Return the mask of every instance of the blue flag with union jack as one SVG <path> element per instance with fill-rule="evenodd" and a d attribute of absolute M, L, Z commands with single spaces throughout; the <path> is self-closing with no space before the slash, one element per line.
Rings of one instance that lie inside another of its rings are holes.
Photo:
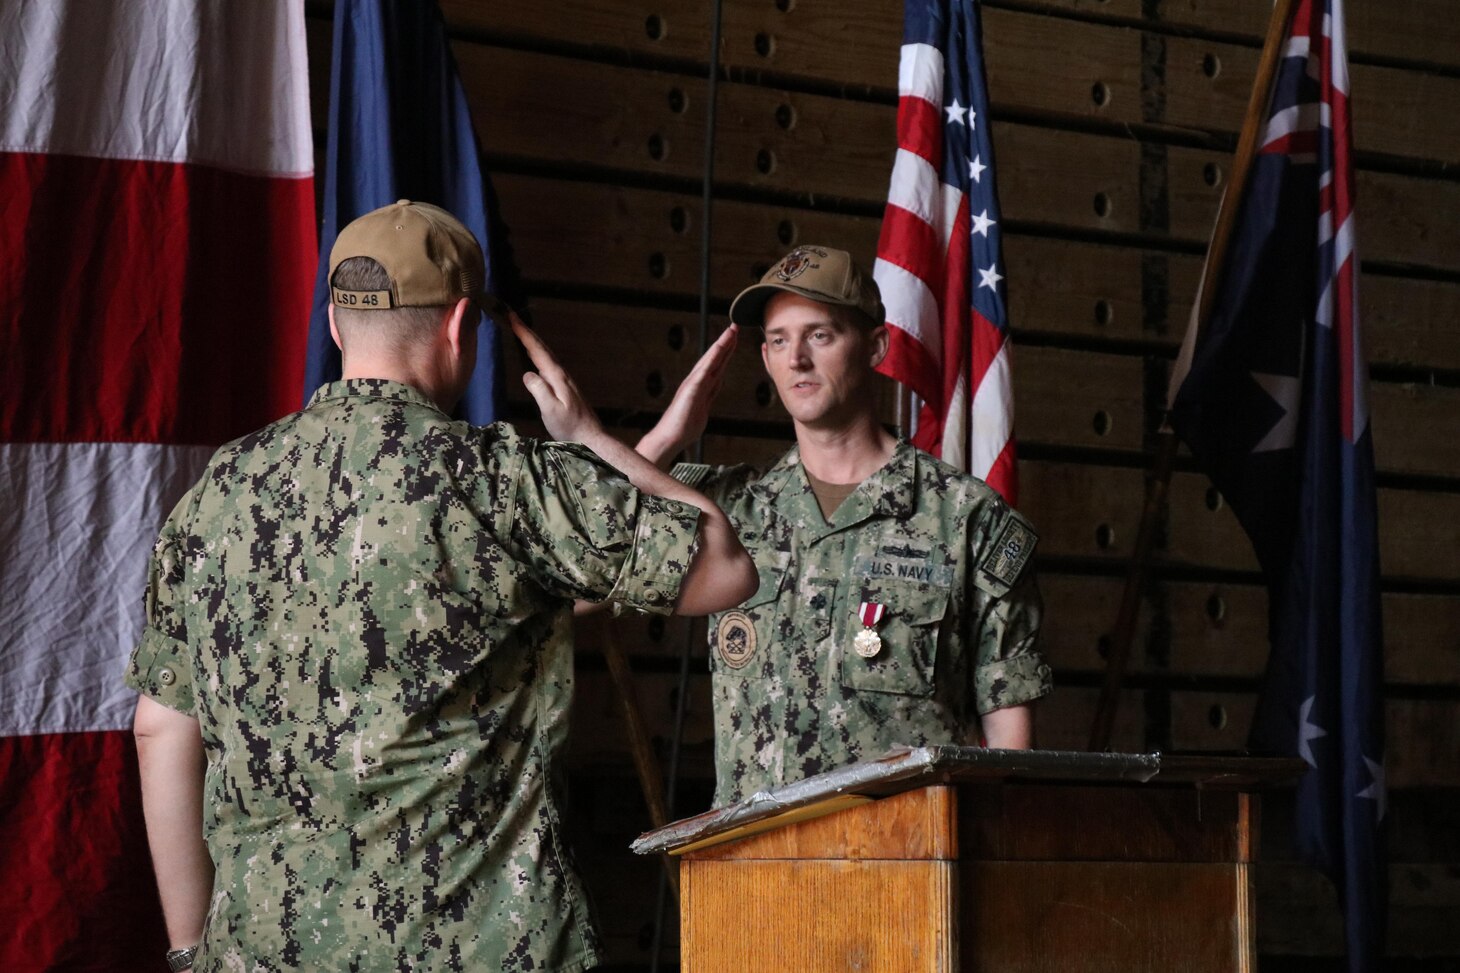
<path fill-rule="evenodd" d="M 1014 445 L 1011 352 L 1006 311 L 999 206 L 995 186 L 978 4 L 973 0 L 906 0 L 899 77 L 898 143 L 873 273 L 885 305 L 891 339 L 888 355 L 878 369 L 912 390 L 920 402 L 912 442 L 985 480 L 1011 504 L 1017 504 L 1017 468 Z"/>
<path fill-rule="evenodd" d="M 476 236 L 486 256 L 487 290 L 515 306 L 519 284 L 492 188 L 482 164 L 470 110 L 436 0 L 403 4 L 389 0 L 336 0 L 328 132 L 319 263 L 306 359 L 304 398 L 340 375 L 340 358 L 328 328 L 328 257 L 339 230 L 357 217 L 402 198 L 435 204 L 455 214 Z M 499 413 L 499 345 L 491 319 L 482 320 L 476 369 L 458 410 L 462 417 L 477 425 L 493 421 Z"/>
<path fill-rule="evenodd" d="M 1385 814 L 1383 691 L 1375 473 L 1356 296 L 1359 272 L 1354 219 L 1354 174 L 1342 0 L 1298 0 L 1290 23 L 1258 147 L 1205 328 L 1190 331 L 1171 381 L 1171 423 L 1214 481 L 1249 534 L 1269 585 L 1271 654 L 1251 738 L 1256 749 L 1299 756 L 1310 765 L 1297 790 L 1296 827 L 1300 852 L 1334 880 L 1344 907 L 1350 970 L 1378 970 L 1383 964 L 1387 890 L 1381 825 Z"/>

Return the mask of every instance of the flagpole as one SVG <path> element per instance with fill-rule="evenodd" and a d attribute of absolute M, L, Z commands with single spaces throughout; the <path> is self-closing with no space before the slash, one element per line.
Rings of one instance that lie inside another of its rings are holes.
<path fill-rule="evenodd" d="M 712 294 L 712 223 L 717 125 L 718 86 L 721 72 L 721 52 L 723 21 L 723 0 L 712 0 L 710 7 L 710 37 L 706 78 L 706 106 L 701 197 L 699 340 L 701 355 L 709 346 L 710 303 Z M 694 627 L 690 627 L 681 646 L 674 715 L 671 733 L 665 815 L 674 814 L 678 788 L 685 717 L 688 705 L 690 665 Z M 659 973 L 668 893 L 673 890 L 676 914 L 679 906 L 679 889 L 675 867 L 665 856 L 665 880 L 657 888 L 650 956 L 650 973 Z M 696 463 L 703 460 L 704 440 L 703 432 L 693 445 L 691 456 Z"/>
<path fill-rule="evenodd" d="M 1165 506 L 1179 441 L 1164 412 L 1151 469 L 1147 477 L 1145 504 L 1108 651 L 1104 681 L 1087 748 L 1095 752 L 1108 750 L 1145 584 L 1158 521 Z M 1283 43 L 1298 0 L 1277 0 L 1273 9 L 1227 186 L 1219 208 L 1198 292 L 1196 314 L 1190 327 L 1196 332 L 1187 339 L 1194 344 L 1207 324 L 1220 275 L 1267 111 L 1273 79 L 1283 55 Z"/>

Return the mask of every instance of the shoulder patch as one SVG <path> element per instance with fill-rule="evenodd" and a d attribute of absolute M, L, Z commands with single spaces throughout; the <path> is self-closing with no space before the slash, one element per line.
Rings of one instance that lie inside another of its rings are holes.
<path fill-rule="evenodd" d="M 674 479 L 693 489 L 697 489 L 716 468 L 708 464 L 681 462 L 673 467 L 670 474 Z"/>
<path fill-rule="evenodd" d="M 1030 525 L 1019 515 L 1011 511 L 1006 518 L 980 560 L 975 582 L 981 588 L 996 596 L 1001 596 L 1014 586 L 1031 558 L 1039 538 Z"/>

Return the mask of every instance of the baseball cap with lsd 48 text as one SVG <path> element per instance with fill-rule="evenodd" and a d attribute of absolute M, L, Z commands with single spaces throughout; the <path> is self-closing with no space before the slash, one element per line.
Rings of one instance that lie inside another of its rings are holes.
<path fill-rule="evenodd" d="M 482 249 L 470 230 L 445 209 L 426 203 L 401 200 L 355 219 L 340 232 L 330 252 L 331 302 L 337 307 L 364 310 L 452 305 L 461 298 L 470 299 L 488 314 L 499 311 L 499 301 L 485 291 L 485 264 Z M 381 266 L 391 282 L 388 290 L 351 290 L 335 286 L 335 274 L 342 262 L 353 257 L 367 257 Z"/>

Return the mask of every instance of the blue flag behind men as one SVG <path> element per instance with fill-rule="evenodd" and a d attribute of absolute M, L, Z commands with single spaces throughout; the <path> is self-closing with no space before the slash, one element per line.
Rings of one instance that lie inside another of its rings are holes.
<path fill-rule="evenodd" d="M 336 0 L 327 157 L 324 179 L 324 218 L 305 372 L 305 401 L 321 385 L 340 377 L 340 358 L 328 329 L 328 257 L 339 229 L 362 214 L 402 198 L 433 203 L 453 212 L 477 237 L 485 251 L 489 291 L 516 306 L 517 280 L 491 185 L 483 169 L 469 109 L 436 0 Z M 491 320 L 482 321 L 477 368 L 459 410 L 462 417 L 480 425 L 496 419 L 499 409 L 498 341 Z"/>
<path fill-rule="evenodd" d="M 1383 967 L 1387 886 L 1381 825 L 1385 810 L 1382 655 L 1373 449 L 1366 397 L 1367 369 L 1359 339 L 1350 118 L 1342 0 L 1299 0 L 1291 22 L 1258 150 L 1205 331 L 1189 333 L 1171 385 L 1172 423 L 1231 505 L 1252 540 L 1270 587 L 1270 660 L 1253 730 L 1253 745 L 1263 751 L 1300 755 L 1311 767 L 1297 789 L 1298 850 L 1334 880 L 1344 905 L 1350 970 L 1365 971 Z"/>

